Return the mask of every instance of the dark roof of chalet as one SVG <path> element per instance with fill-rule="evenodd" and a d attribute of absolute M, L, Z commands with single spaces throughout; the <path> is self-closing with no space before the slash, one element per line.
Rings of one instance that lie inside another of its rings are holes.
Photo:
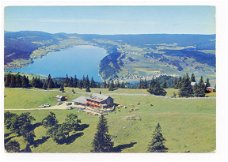
<path fill-rule="evenodd" d="M 90 97 L 81 96 L 73 100 L 73 102 L 84 104 L 86 104 L 87 100 L 92 100 L 93 101 L 100 102 L 105 100 L 109 98 L 110 96 L 103 95 L 103 94 L 94 93 L 89 96 Z"/>
<path fill-rule="evenodd" d="M 191 82 L 191 85 L 194 86 L 198 83 L 196 82 Z M 206 85 L 206 83 L 203 84 Z"/>
<path fill-rule="evenodd" d="M 213 87 L 205 87 L 208 89 L 216 89 Z"/>
<path fill-rule="evenodd" d="M 86 104 L 87 100 L 88 97 L 82 96 L 79 97 L 73 100 L 73 102 L 84 104 Z"/>
<path fill-rule="evenodd" d="M 92 93 L 94 94 L 91 94 L 90 98 L 87 99 L 91 99 L 99 102 L 105 100 L 109 98 L 110 96 L 105 95 L 96 93 Z"/>

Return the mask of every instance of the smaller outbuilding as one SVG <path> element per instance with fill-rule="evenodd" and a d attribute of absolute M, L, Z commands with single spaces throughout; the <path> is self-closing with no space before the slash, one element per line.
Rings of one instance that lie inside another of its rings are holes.
<path fill-rule="evenodd" d="M 57 95 L 56 97 L 58 102 L 65 101 L 67 100 L 67 97 L 65 96 Z"/>
<path fill-rule="evenodd" d="M 215 88 L 213 87 L 206 87 L 206 92 L 208 93 L 215 92 Z"/>

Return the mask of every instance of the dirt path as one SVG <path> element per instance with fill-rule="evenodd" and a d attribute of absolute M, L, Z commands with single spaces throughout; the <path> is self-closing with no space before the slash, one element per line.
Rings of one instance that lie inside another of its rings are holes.
<path fill-rule="evenodd" d="M 39 110 L 65 110 L 68 108 L 54 108 L 48 107 L 50 108 L 35 108 L 21 109 L 3 109 L 7 111 L 7 110 L 10 111 L 25 111 L 30 110 L 28 111 Z"/>
<path fill-rule="evenodd" d="M 26 108 L 12 109 L 5 109 L 3 110 L 16 111 L 23 111 L 32 110 L 30 111 L 37 110 L 67 110 L 67 106 L 66 103 L 61 104 L 63 105 L 55 105 L 50 107 L 42 108 L 30 108 L 24 109 Z"/>
<path fill-rule="evenodd" d="M 151 96 L 151 94 L 141 93 L 114 93 L 110 92 L 112 93 L 103 93 L 106 95 L 110 95 L 125 96 Z M 184 97 L 180 98 L 178 97 L 174 98 L 169 96 L 154 96 L 157 97 L 167 98 L 174 99 L 214 99 L 217 97 L 190 97 L 186 98 Z M 50 90 L 34 89 L 30 89 L 28 90 L 39 91 L 43 91 L 47 92 L 60 91 L 58 90 Z M 92 94 L 92 92 L 76 92 L 75 94 L 87 95 Z M 72 92 L 64 92 L 66 93 L 62 93 L 65 94 L 72 94 Z"/>

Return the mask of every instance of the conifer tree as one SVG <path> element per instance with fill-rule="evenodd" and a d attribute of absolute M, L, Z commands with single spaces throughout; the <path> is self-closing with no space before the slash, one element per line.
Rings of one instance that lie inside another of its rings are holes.
<path fill-rule="evenodd" d="M 78 85 L 78 80 L 75 74 L 73 81 L 73 87 L 77 87 Z"/>
<path fill-rule="evenodd" d="M 120 86 L 121 88 L 125 88 L 125 84 L 122 80 L 122 82 Z"/>
<path fill-rule="evenodd" d="M 90 81 L 88 75 L 86 77 L 85 84 L 85 88 L 90 86 Z"/>
<path fill-rule="evenodd" d="M 47 85 L 46 81 L 44 81 L 43 86 L 42 88 L 46 90 L 47 90 Z"/>
<path fill-rule="evenodd" d="M 195 96 L 200 97 L 205 97 L 205 86 L 202 75 L 198 84 L 198 90 L 196 94 L 195 95 Z"/>
<path fill-rule="evenodd" d="M 64 81 L 64 86 L 67 87 L 69 86 L 69 79 L 67 74 L 66 77 Z"/>
<path fill-rule="evenodd" d="M 194 92 L 194 96 L 197 97 L 205 97 L 205 86 L 202 75 L 199 82 L 200 83 L 196 83 L 193 88 Z"/>
<path fill-rule="evenodd" d="M 91 92 L 89 85 L 87 88 L 86 86 L 86 92 Z"/>
<path fill-rule="evenodd" d="M 167 88 L 167 82 L 165 80 L 162 86 L 163 88 Z"/>
<path fill-rule="evenodd" d="M 195 76 L 194 73 L 192 73 L 191 78 L 191 82 L 196 82 Z"/>
<path fill-rule="evenodd" d="M 55 85 L 51 77 L 48 81 L 48 83 L 47 87 L 50 88 L 55 88 Z"/>
<path fill-rule="evenodd" d="M 18 72 L 16 76 L 16 82 L 15 80 L 16 84 L 15 86 L 17 87 L 21 87 L 22 85 L 21 76 L 19 74 Z"/>
<path fill-rule="evenodd" d="M 82 89 L 83 87 L 83 80 L 79 80 L 78 83 L 78 88 Z"/>
<path fill-rule="evenodd" d="M 72 88 L 72 93 L 75 94 L 75 90 L 73 89 Z"/>
<path fill-rule="evenodd" d="M 175 78 L 174 81 L 174 85 L 173 85 L 175 89 L 177 89 L 178 79 L 179 78 Z"/>
<path fill-rule="evenodd" d="M 160 96 L 164 96 L 168 93 L 162 88 L 161 87 L 159 82 L 155 82 L 157 83 L 152 87 L 151 86 L 148 90 L 149 93 Z"/>
<path fill-rule="evenodd" d="M 42 120 L 42 125 L 46 128 L 54 126 L 59 123 L 58 122 L 58 121 L 55 114 L 52 112 L 50 112 L 49 115 Z"/>
<path fill-rule="evenodd" d="M 23 76 L 22 77 L 22 87 L 24 88 L 28 88 L 29 86 L 29 80 L 25 75 Z"/>
<path fill-rule="evenodd" d="M 5 83 L 5 87 L 9 87 L 10 86 L 11 78 L 12 75 L 9 73 L 7 75 L 6 74 L 4 79 Z"/>
<path fill-rule="evenodd" d="M 12 133 L 16 133 L 18 135 L 26 135 L 24 134 L 31 131 L 32 123 L 32 121 L 35 121 L 35 118 L 34 117 L 30 115 L 30 113 L 26 112 L 28 113 L 23 113 L 19 115 L 14 114 L 10 113 L 6 113 L 5 116 L 6 117 L 10 117 L 8 120 L 7 118 L 5 122 L 6 128 L 8 128 Z"/>
<path fill-rule="evenodd" d="M 10 87 L 14 88 L 16 85 L 16 79 L 14 75 L 12 75 L 11 78 L 9 86 Z"/>
<path fill-rule="evenodd" d="M 147 89 L 148 88 L 148 84 L 146 79 L 144 79 L 143 86 L 144 89 Z"/>
<path fill-rule="evenodd" d="M 164 145 L 164 143 L 166 140 L 163 136 L 160 124 L 158 123 L 155 130 L 153 134 L 153 137 L 151 142 L 148 148 L 148 152 L 167 152 L 168 148 Z"/>
<path fill-rule="evenodd" d="M 34 87 L 36 86 L 36 81 L 34 77 L 32 77 L 31 86 Z"/>
<path fill-rule="evenodd" d="M 107 90 L 111 91 L 114 91 L 114 84 L 113 79 L 109 85 L 109 89 Z"/>
<path fill-rule="evenodd" d="M 34 144 L 34 138 L 36 137 L 35 134 L 34 130 L 31 131 L 26 129 L 23 134 L 24 135 L 22 135 L 24 139 L 27 143 L 27 145 L 31 145 Z"/>
<path fill-rule="evenodd" d="M 107 88 L 107 82 L 105 80 L 103 83 L 103 87 L 106 88 Z"/>
<path fill-rule="evenodd" d="M 71 130 L 76 131 L 77 131 L 80 126 L 81 121 L 76 114 L 72 114 L 72 112 L 70 115 L 69 113 L 65 119 L 65 122 L 63 122 L 69 126 Z"/>
<path fill-rule="evenodd" d="M 64 86 L 65 85 L 61 84 L 60 89 L 61 92 L 64 92 Z"/>
<path fill-rule="evenodd" d="M 155 86 L 157 82 L 156 83 L 155 79 L 153 79 L 150 81 L 149 88 L 154 88 L 154 86 Z"/>
<path fill-rule="evenodd" d="M 54 81 L 54 87 L 56 88 L 60 88 L 60 86 L 57 81 Z"/>
<path fill-rule="evenodd" d="M 7 129 L 9 129 L 13 128 L 13 126 L 16 121 L 18 117 L 18 115 L 14 113 L 12 113 L 8 111 L 4 113 L 4 124 Z"/>
<path fill-rule="evenodd" d="M 176 85 L 175 84 L 175 88 L 179 89 L 180 87 L 181 89 L 182 81 L 182 77 L 179 77 L 179 78 Z"/>
<path fill-rule="evenodd" d="M 5 148 L 7 152 L 12 152 L 10 153 L 15 152 L 20 152 L 20 145 L 17 141 L 13 140 L 5 144 Z"/>
<path fill-rule="evenodd" d="M 88 87 L 86 85 L 86 79 L 84 75 L 83 75 L 82 79 L 83 87 L 84 88 Z"/>
<path fill-rule="evenodd" d="M 211 85 L 209 81 L 209 79 L 208 77 L 206 83 L 205 88 L 212 86 Z"/>
<path fill-rule="evenodd" d="M 107 121 L 103 115 L 101 115 L 100 118 L 98 125 L 96 135 L 95 133 L 94 139 L 92 145 L 93 143 L 93 148 L 92 152 L 113 152 L 113 145 L 114 145 L 110 136 L 108 133 L 108 130 Z"/>
<path fill-rule="evenodd" d="M 199 91 L 199 89 L 200 91 L 199 86 L 197 82 L 193 87 L 194 95 L 196 97 L 198 97 L 199 92 L 200 93 Z"/>
<path fill-rule="evenodd" d="M 71 76 L 69 80 L 69 85 L 67 86 L 72 87 L 73 87 L 73 82 L 74 80 Z"/>
<path fill-rule="evenodd" d="M 49 128 L 47 131 L 47 135 L 48 135 L 52 138 L 53 138 L 54 141 L 60 144 L 62 144 L 68 141 L 69 139 L 69 135 L 72 130 L 70 127 L 70 125 L 65 123 L 61 123 L 63 124 L 58 124 L 54 126 Z"/>
<path fill-rule="evenodd" d="M 193 95 L 193 90 L 190 79 L 187 73 L 183 78 L 181 84 L 179 92 L 179 96 L 182 97 L 192 97 Z"/>
<path fill-rule="evenodd" d="M 51 75 L 49 73 L 47 81 L 49 82 L 50 78 L 51 80 Z"/>
<path fill-rule="evenodd" d="M 39 77 L 37 80 L 37 87 L 35 88 L 42 88 L 44 83 L 43 82 Z"/>
<path fill-rule="evenodd" d="M 138 88 L 141 89 L 142 87 L 142 82 L 143 82 L 141 78 L 140 79 Z"/>
<path fill-rule="evenodd" d="M 90 83 L 90 87 L 92 88 L 96 88 L 96 84 L 92 76 Z"/>
<path fill-rule="evenodd" d="M 120 84 L 119 80 L 117 79 L 116 83 L 116 87 L 119 88 L 121 87 Z"/>

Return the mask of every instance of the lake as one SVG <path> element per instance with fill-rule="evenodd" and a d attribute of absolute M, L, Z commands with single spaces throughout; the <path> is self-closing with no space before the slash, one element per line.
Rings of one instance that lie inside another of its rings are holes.
<path fill-rule="evenodd" d="M 100 62 L 107 54 L 105 49 L 89 45 L 79 45 L 81 46 L 76 46 L 58 51 L 48 53 L 47 55 L 40 58 L 35 59 L 33 63 L 18 69 L 12 69 L 9 71 L 16 72 L 20 72 L 24 73 L 33 74 L 46 75 L 51 74 L 52 77 L 64 77 L 67 75 L 72 77 L 76 74 L 77 78 L 82 78 L 83 75 L 88 75 L 90 78 L 93 77 L 95 81 L 100 81 L 102 80 L 100 76 L 99 75 L 99 66 Z"/>

